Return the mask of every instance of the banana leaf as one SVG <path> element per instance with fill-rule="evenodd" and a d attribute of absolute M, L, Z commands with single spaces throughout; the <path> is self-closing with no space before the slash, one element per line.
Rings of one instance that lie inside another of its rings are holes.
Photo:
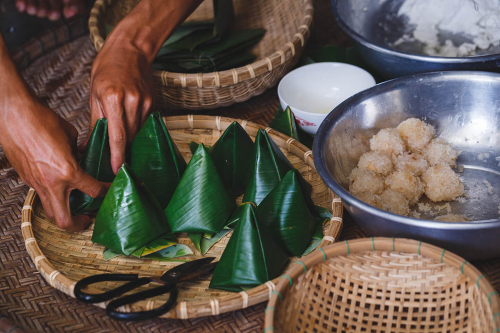
<path fill-rule="evenodd" d="M 279 184 L 287 172 L 294 169 L 289 161 L 264 130 L 259 130 L 256 137 L 252 161 L 248 169 L 245 178 L 245 193 L 243 198 L 243 202 L 251 202 L 257 205 L 270 193 L 277 184 Z M 304 187 L 310 190 L 310 186 L 299 174 L 299 177 Z"/>
<path fill-rule="evenodd" d="M 168 233 L 164 235 L 155 239 L 144 246 L 140 248 L 130 255 L 140 258 L 148 255 L 162 250 L 171 246 L 178 244 L 177 239 L 173 233 Z"/>
<path fill-rule="evenodd" d="M 247 169 L 251 162 L 254 145 L 253 141 L 239 123 L 235 121 L 229 126 L 215 144 L 210 148 L 209 153 L 213 160 L 219 174 L 225 186 L 235 198 L 244 193 L 244 179 Z"/>
<path fill-rule="evenodd" d="M 187 245 L 183 244 L 176 244 L 171 246 L 154 253 L 148 255 L 144 258 L 155 260 L 164 261 L 173 261 L 186 262 L 190 260 L 183 259 L 175 259 L 175 258 L 187 256 L 193 254 L 193 251 Z"/>
<path fill-rule="evenodd" d="M 194 154 L 198 148 L 199 145 L 200 144 L 193 141 L 191 141 L 189 145 L 190 150 L 192 154 Z M 207 150 L 210 150 L 211 146 L 207 145 L 204 145 Z"/>
<path fill-rule="evenodd" d="M 231 54 L 230 57 L 224 58 L 215 62 L 210 60 L 206 62 L 202 61 L 203 62 L 172 62 L 168 60 L 155 60 L 152 67 L 157 70 L 171 71 L 174 72 L 197 73 L 203 73 L 217 71 L 221 71 L 246 65 L 254 62 L 257 57 L 250 53 L 238 53 L 236 54 Z"/>
<path fill-rule="evenodd" d="M 236 226 L 230 239 L 216 267 L 210 284 L 210 288 L 232 291 L 241 291 L 241 288 L 245 288 L 257 286 L 277 277 L 281 272 L 288 259 L 288 255 L 275 241 L 265 226 L 259 222 L 256 212 L 252 204 L 245 204 L 242 208 L 240 221 Z"/>
<path fill-rule="evenodd" d="M 233 212 L 235 206 L 235 202 L 229 193 L 225 188 L 223 183 L 211 158 L 203 144 L 200 144 L 187 167 L 171 200 L 165 211 L 170 227 L 174 233 L 182 232 L 191 233 L 198 233 L 209 232 L 216 233 L 220 232 Z"/>
<path fill-rule="evenodd" d="M 233 21 L 235 16 L 233 4 L 232 0 L 213 0 L 214 18 L 215 25 L 213 33 L 215 37 L 216 42 L 220 37 L 224 35 Z"/>
<path fill-rule="evenodd" d="M 230 55 L 234 55 L 236 51 L 240 51 L 256 43 L 262 39 L 266 31 L 265 29 L 245 29 L 241 30 L 236 30 L 228 32 L 219 42 L 211 44 L 202 45 L 191 51 L 187 46 L 184 46 L 189 44 L 189 38 L 197 38 L 197 35 L 182 40 L 169 46 L 171 52 L 164 49 L 163 53 L 157 57 L 157 60 L 174 61 L 172 60 L 194 61 L 209 60 L 214 62 Z"/>
<path fill-rule="evenodd" d="M 269 194 L 260 204 L 257 209 L 262 222 L 270 231 L 277 243 L 291 255 L 296 256 L 301 256 L 308 246 L 317 226 L 322 220 L 316 212 L 312 200 L 299 181 L 299 173 L 296 169 L 288 172 L 283 179 Z"/>
<path fill-rule="evenodd" d="M 144 258 L 155 260 L 163 261 L 186 262 L 190 260 L 178 259 L 176 260 L 175 258 L 189 255 L 193 254 L 192 250 L 187 245 L 181 244 L 176 244 L 160 250 L 156 252 L 149 254 Z M 109 249 L 105 249 L 103 252 L 103 256 L 106 261 L 124 254 L 117 252 L 113 251 Z"/>
<path fill-rule="evenodd" d="M 98 119 L 91 134 L 80 163 L 83 170 L 96 179 L 103 182 L 112 182 L 115 177 L 111 166 L 111 162 L 107 123 L 107 121 L 104 117 L 103 119 Z M 97 211 L 105 198 L 102 197 L 94 199 L 79 190 L 73 190 L 70 195 L 70 211 L 75 215 Z"/>
<path fill-rule="evenodd" d="M 132 142 L 129 161 L 130 167 L 137 176 L 142 180 L 157 199 L 162 209 L 166 208 L 187 166 L 186 162 L 180 153 L 177 147 L 171 138 L 159 113 L 156 112 L 151 114 Z"/>
<path fill-rule="evenodd" d="M 231 231 L 231 229 L 225 227 L 219 232 L 210 234 L 211 237 L 204 237 L 208 235 L 200 233 L 194 234 L 188 234 L 191 240 L 198 251 L 203 255 L 205 255 L 211 247 L 221 240 L 221 239 Z"/>
<path fill-rule="evenodd" d="M 116 252 L 129 255 L 155 239 L 170 232 L 168 223 L 158 202 L 154 196 L 144 184 L 133 172 L 126 163 L 120 169 L 107 194 L 96 217 L 94 229 L 92 237 L 93 242 L 104 246 Z"/>
<path fill-rule="evenodd" d="M 284 134 L 293 138 L 303 144 L 312 150 L 313 138 L 298 127 L 296 125 L 295 117 L 288 106 L 284 112 L 280 105 L 274 117 L 269 126 L 270 127 Z"/>
<path fill-rule="evenodd" d="M 317 223 L 317 226 L 309 245 L 305 251 L 302 255 L 302 256 L 306 256 L 307 255 L 316 249 L 321 242 L 323 238 L 323 226 L 327 224 L 331 219 L 332 218 L 332 214 L 326 209 L 322 207 L 316 206 L 315 205 L 315 209 L 317 213 L 322 220 L 322 222 Z"/>

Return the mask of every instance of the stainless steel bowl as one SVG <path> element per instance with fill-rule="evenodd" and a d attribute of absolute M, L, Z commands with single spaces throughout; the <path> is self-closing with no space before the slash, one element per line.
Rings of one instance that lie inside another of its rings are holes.
<path fill-rule="evenodd" d="M 459 57 L 451 58 L 420 55 L 417 49 L 418 45 L 410 46 L 405 52 L 393 49 L 390 45 L 411 29 L 406 23 L 404 18 L 399 17 L 397 13 L 404 0 L 332 0 L 332 10 L 340 27 L 352 38 L 360 56 L 373 72 L 384 78 L 389 79 L 414 74 L 434 71 L 453 70 L 499 71 L 500 65 L 500 46 L 491 48 L 485 51 L 483 55 L 468 57 Z M 461 38 L 460 36 L 446 36 L 453 40 Z"/>
<path fill-rule="evenodd" d="M 330 113 L 318 129 L 313 148 L 315 165 L 322 179 L 343 201 L 346 209 L 357 223 L 372 236 L 407 237 L 431 243 L 452 251 L 470 260 L 491 258 L 500 256 L 500 222 L 499 218 L 500 186 L 500 74 L 481 72 L 460 71 L 426 73 L 388 81 L 359 93 L 342 103 Z M 470 198 L 466 203 L 451 202 L 452 213 L 474 216 L 477 221 L 461 223 L 438 222 L 405 217 L 386 212 L 364 203 L 348 193 L 348 176 L 363 153 L 369 150 L 369 138 L 383 128 L 395 127 L 402 121 L 413 117 L 421 119 L 436 127 L 436 134 L 448 140 L 454 148 L 462 151 L 457 163 L 464 166 L 464 172 L 459 175 Z M 488 193 L 487 180 L 493 188 L 492 193 Z"/>

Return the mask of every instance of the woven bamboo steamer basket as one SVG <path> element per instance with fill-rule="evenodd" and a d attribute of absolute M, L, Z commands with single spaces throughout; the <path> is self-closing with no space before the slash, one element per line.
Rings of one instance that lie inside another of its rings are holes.
<path fill-rule="evenodd" d="M 51 286 L 73 297 L 74 286 L 77 281 L 87 276 L 109 272 L 120 273 L 136 273 L 142 276 L 157 276 L 182 262 L 163 262 L 147 259 L 130 258 L 121 256 L 105 262 L 102 256 L 103 247 L 91 242 L 93 223 L 89 229 L 79 233 L 70 233 L 58 228 L 53 221 L 46 216 L 34 190 L 30 189 L 26 198 L 22 212 L 22 221 L 21 228 L 27 251 L 41 274 Z M 279 278 L 245 292 L 237 293 L 208 289 L 211 273 L 197 279 L 179 285 L 179 299 L 175 308 L 162 317 L 169 318 L 177 318 L 184 319 L 215 315 L 248 307 L 268 300 Z M 294 166 L 313 187 L 311 195 L 315 204 L 330 209 L 334 218 L 324 227 L 324 237 L 319 246 L 333 243 L 342 230 L 342 204 L 340 198 L 334 195 L 322 181 L 315 170 L 311 150 L 291 138 L 271 129 L 243 120 L 237 120 L 254 140 L 259 129 L 265 129 Z M 163 118 L 171 136 L 177 145 L 182 155 L 188 160 L 192 157 L 189 147 L 191 141 L 213 144 L 235 119 L 218 117 L 189 115 Z M 168 294 L 150 300 L 139 302 L 130 307 L 126 307 L 123 311 L 143 311 L 157 307 L 166 302 Z M 230 232 L 204 256 L 220 257 L 231 235 Z M 93 285 L 92 292 L 103 292 L 119 285 L 112 282 Z M 187 234 L 181 234 L 178 238 L 180 242 L 190 246 L 198 256 Z M 97 306 L 104 308 L 106 304 L 101 303 Z M 293 258 L 290 263 L 297 259 Z"/>
<path fill-rule="evenodd" d="M 384 332 L 500 332 L 500 299 L 498 293 L 484 276 L 472 265 L 462 258 L 443 249 L 415 240 L 387 238 L 365 238 L 333 244 L 317 250 L 293 264 L 280 279 L 266 309 L 264 332 Z"/>
<path fill-rule="evenodd" d="M 265 28 L 267 32 L 262 40 L 250 51 L 257 56 L 257 61 L 249 65 L 220 72 L 191 74 L 152 70 L 155 83 L 157 105 L 168 108 L 197 110 L 215 108 L 245 101 L 252 97 L 260 94 L 277 83 L 297 63 L 308 37 L 313 14 L 312 0 L 233 0 L 235 11 L 234 27 L 238 29 Z M 138 0 L 97 0 L 90 14 L 89 23 L 90 36 L 98 53 L 104 44 L 105 24 L 115 25 L 135 6 Z M 189 21 L 213 19 L 213 6 L 211 0 L 205 0 L 195 12 L 187 20 Z"/>

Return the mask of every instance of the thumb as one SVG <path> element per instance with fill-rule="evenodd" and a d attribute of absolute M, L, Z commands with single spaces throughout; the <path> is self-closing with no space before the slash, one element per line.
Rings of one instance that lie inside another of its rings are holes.
<path fill-rule="evenodd" d="M 72 187 L 81 191 L 89 196 L 93 198 L 101 197 L 105 196 L 111 184 L 112 183 L 107 183 L 101 182 L 97 180 L 84 171 L 80 166 L 77 173 L 77 174 L 73 183 Z"/>

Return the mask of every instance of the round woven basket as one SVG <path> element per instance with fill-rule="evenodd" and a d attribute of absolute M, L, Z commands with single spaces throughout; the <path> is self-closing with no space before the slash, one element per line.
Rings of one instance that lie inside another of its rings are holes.
<path fill-rule="evenodd" d="M 189 74 L 153 70 L 156 90 L 156 101 L 159 106 L 178 109 L 209 109 L 244 101 L 263 92 L 277 83 L 297 62 L 308 38 L 313 12 L 312 0 L 233 0 L 235 11 L 234 29 L 266 28 L 267 32 L 262 40 L 249 51 L 257 56 L 257 61 L 249 65 L 220 72 Z M 138 0 L 97 0 L 91 12 L 89 23 L 90 36 L 97 51 L 101 51 L 104 41 L 105 24 L 114 26 L 135 6 Z M 195 12 L 189 17 L 188 21 L 205 20 L 213 18 L 213 1 L 205 0 Z"/>
<path fill-rule="evenodd" d="M 30 188 L 22 212 L 22 222 L 21 227 L 27 251 L 40 272 L 50 285 L 74 297 L 73 291 L 75 283 L 86 276 L 107 272 L 122 273 L 135 273 L 145 276 L 156 276 L 183 262 L 162 262 L 149 259 L 130 258 L 121 256 L 105 261 L 102 255 L 103 247 L 91 242 L 93 225 L 81 233 L 69 233 L 57 227 L 52 219 L 47 218 L 34 190 Z M 245 292 L 237 293 L 208 289 L 211 273 L 179 285 L 179 299 L 175 308 L 163 317 L 185 319 L 213 315 L 245 308 L 268 300 L 278 280 L 269 281 L 265 284 Z M 324 228 L 321 246 L 334 242 L 342 229 L 342 207 L 341 200 L 330 192 L 315 170 L 311 151 L 300 143 L 267 127 L 268 133 L 293 165 L 312 186 L 312 198 L 315 204 L 332 210 L 333 218 Z M 223 132 L 235 119 L 218 117 L 189 115 L 163 118 L 172 138 L 187 161 L 192 157 L 189 147 L 191 141 L 202 142 L 209 145 L 214 144 Z M 161 305 L 168 299 L 168 294 L 150 300 L 139 302 L 123 311 L 139 311 L 148 310 Z M 230 237 L 230 232 L 205 255 L 220 258 Z M 266 128 L 243 120 L 237 120 L 254 140 L 258 130 Z M 200 258 L 187 234 L 179 234 L 178 241 L 191 247 L 195 253 L 194 258 Z M 114 283 L 93 284 L 93 291 L 98 292 L 106 291 L 118 285 Z M 192 256 L 178 259 L 193 259 Z M 106 307 L 102 303 L 97 306 Z"/>
<path fill-rule="evenodd" d="M 456 255 L 434 246 L 414 240 L 382 238 L 365 238 L 335 244 L 319 249 L 292 265 L 281 278 L 266 308 L 264 332 L 460 332 L 500 332 L 500 299 L 498 293 L 487 280 L 473 265 Z"/>

